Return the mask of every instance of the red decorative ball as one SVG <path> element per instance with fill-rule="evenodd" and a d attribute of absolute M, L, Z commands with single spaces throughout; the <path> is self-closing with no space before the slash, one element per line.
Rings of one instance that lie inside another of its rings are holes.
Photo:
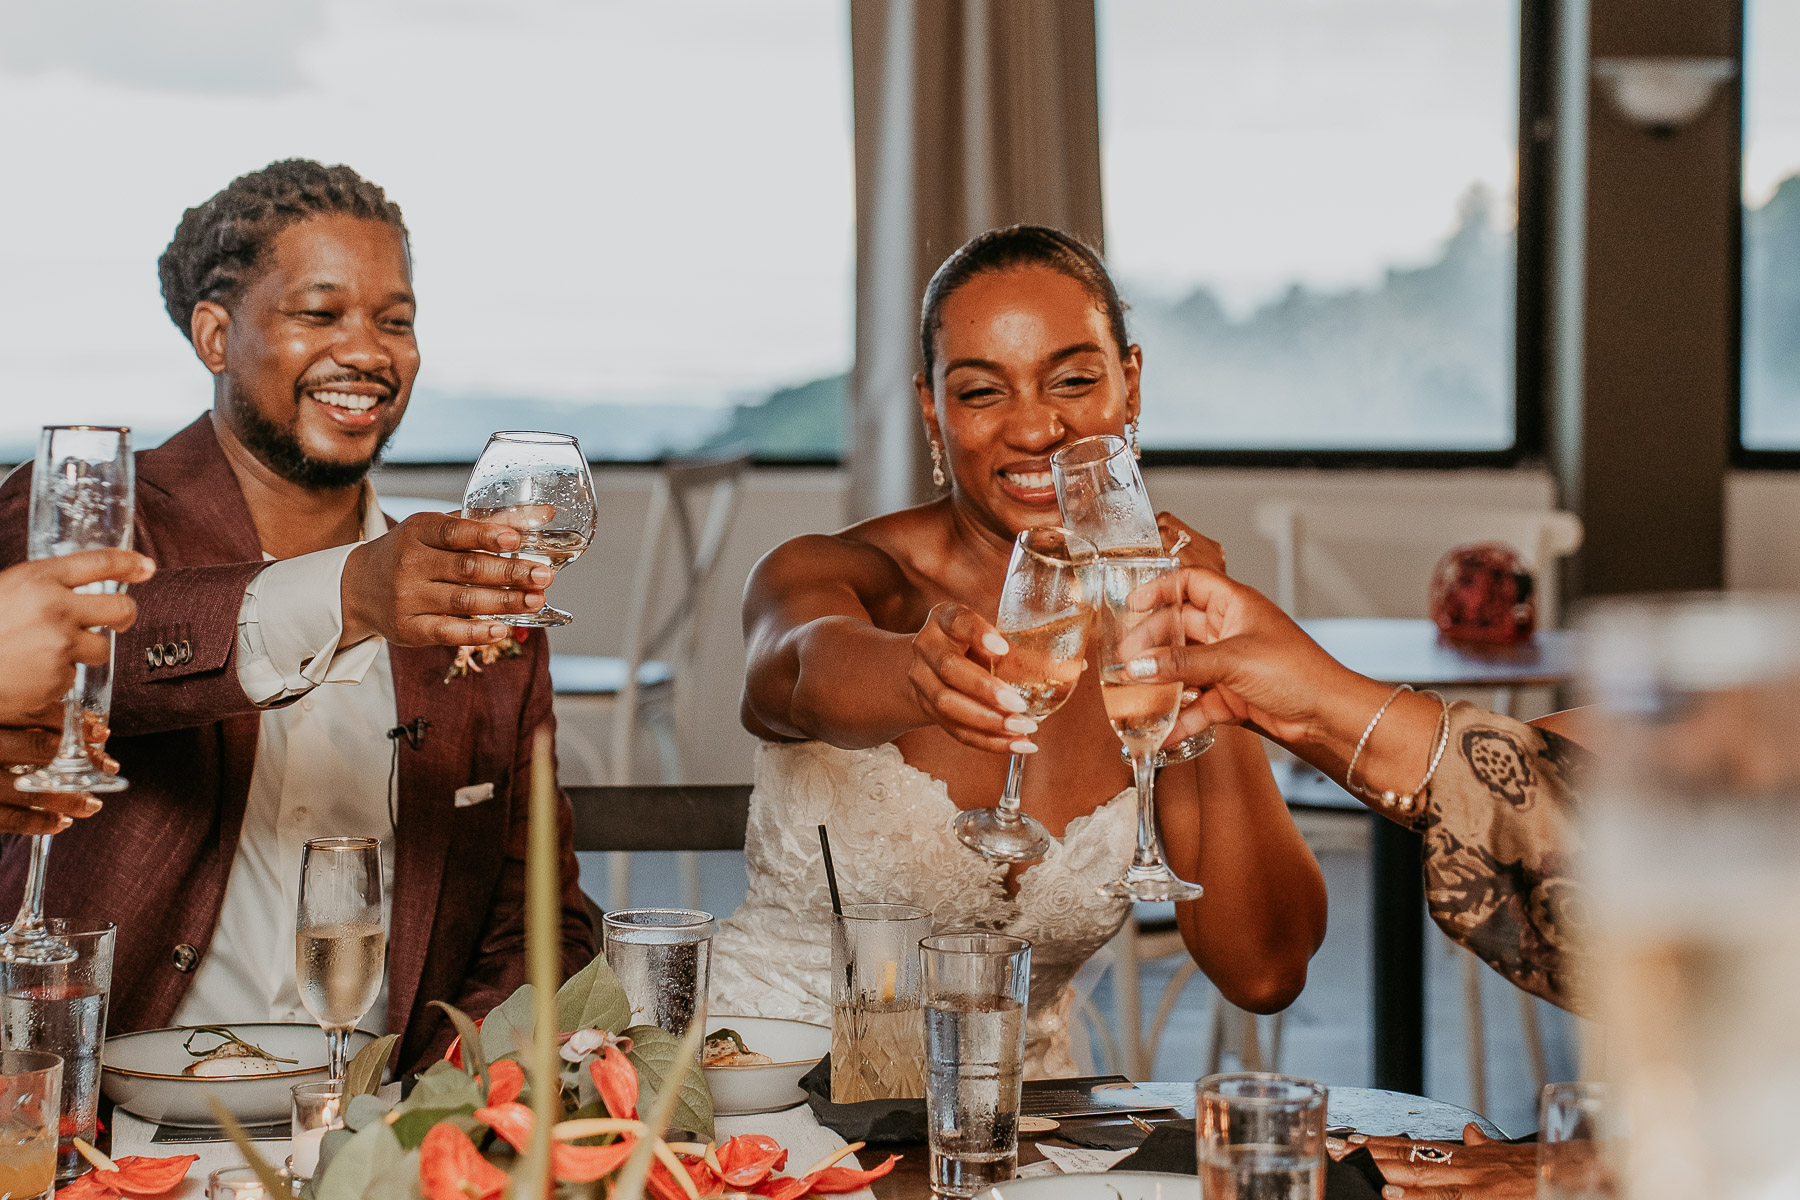
<path fill-rule="evenodd" d="M 1514 548 L 1501 543 L 1484 543 L 1453 548 L 1440 559 L 1432 573 L 1430 589 L 1430 613 L 1442 634 L 1452 640 L 1506 645 L 1526 640 L 1534 632 L 1536 617 L 1533 580 Z"/>

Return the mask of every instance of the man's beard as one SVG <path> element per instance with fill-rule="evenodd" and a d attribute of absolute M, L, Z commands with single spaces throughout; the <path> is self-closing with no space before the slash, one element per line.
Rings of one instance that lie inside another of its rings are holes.
<path fill-rule="evenodd" d="M 319 459 L 308 455 L 291 429 L 283 429 L 263 416 L 249 400 L 234 396 L 230 411 L 233 415 L 232 426 L 239 439 L 270 469 L 287 481 L 311 490 L 342 490 L 359 484 L 378 462 L 393 432 L 383 434 L 373 453 L 362 462 L 342 463 Z"/>

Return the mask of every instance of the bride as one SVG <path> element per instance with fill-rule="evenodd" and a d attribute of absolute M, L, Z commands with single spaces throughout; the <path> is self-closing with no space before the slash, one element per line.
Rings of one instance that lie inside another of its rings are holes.
<path fill-rule="evenodd" d="M 943 498 L 825 535 L 794 537 L 765 556 L 750 576 L 743 607 L 749 661 L 741 720 L 759 739 L 747 840 L 749 896 L 713 941 L 711 1011 L 829 1020 L 829 899 L 816 826 L 826 824 L 844 902 L 909 902 L 931 911 L 937 928 L 989 927 L 1033 942 L 1026 1067 L 1028 1078 L 1077 1074 L 1070 1043 L 1071 977 L 1119 929 L 1129 905 L 1096 893 L 1132 859 L 1136 801 L 1094 677 L 1039 728 L 1014 690 L 992 677 L 988 664 L 1007 647 L 991 623 L 1017 532 L 1059 521 L 1048 459 L 1058 448 L 1090 434 L 1136 432 L 1142 354 L 1126 337 L 1122 307 L 1097 255 L 1069 235 L 1020 225 L 978 235 L 941 265 L 925 291 L 920 327 L 924 370 L 914 380 Z M 1206 887 L 1203 898 L 1176 906 L 1182 936 L 1195 961 L 1231 1002 L 1255 1012 L 1276 1012 L 1298 996 L 1326 925 L 1323 877 L 1285 809 L 1256 735 L 1221 727 L 1212 751 L 1165 768 L 1157 786 L 1162 834 L 1171 868 Z M 961 844 L 948 828 L 957 811 L 996 803 L 1012 750 L 1029 753 L 1022 803 L 1057 839 L 1034 864 L 992 864 Z M 1181 556 L 1188 564 L 1224 568 L 1218 545 L 1197 535 Z M 1188 527 L 1161 513 L 1166 545 Z"/>

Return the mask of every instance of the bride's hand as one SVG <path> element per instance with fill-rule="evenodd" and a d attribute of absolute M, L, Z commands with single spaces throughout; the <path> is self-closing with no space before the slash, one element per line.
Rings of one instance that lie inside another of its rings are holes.
<path fill-rule="evenodd" d="M 989 622 L 967 607 L 951 601 L 934 606 L 921 632 L 915 636 L 909 680 L 923 714 L 963 744 L 982 750 L 1002 754 L 1035 752 L 1037 748 L 1029 739 L 1038 724 L 1024 714 L 1027 705 L 1016 689 L 992 676 L 990 665 L 1009 650 L 1006 641 Z"/>
<path fill-rule="evenodd" d="M 1196 530 L 1168 512 L 1158 512 L 1156 520 L 1165 549 L 1174 546 L 1184 533 L 1189 539 L 1177 556 L 1183 567 L 1197 567 L 1225 573 L 1225 560 L 1222 544 Z"/>

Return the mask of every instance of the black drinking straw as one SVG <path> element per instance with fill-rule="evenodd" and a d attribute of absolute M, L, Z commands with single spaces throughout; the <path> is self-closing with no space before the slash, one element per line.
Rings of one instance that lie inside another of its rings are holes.
<path fill-rule="evenodd" d="M 833 864 L 826 826 L 820 823 L 818 830 L 833 912 L 838 915 L 842 915 L 841 898 Z"/>

